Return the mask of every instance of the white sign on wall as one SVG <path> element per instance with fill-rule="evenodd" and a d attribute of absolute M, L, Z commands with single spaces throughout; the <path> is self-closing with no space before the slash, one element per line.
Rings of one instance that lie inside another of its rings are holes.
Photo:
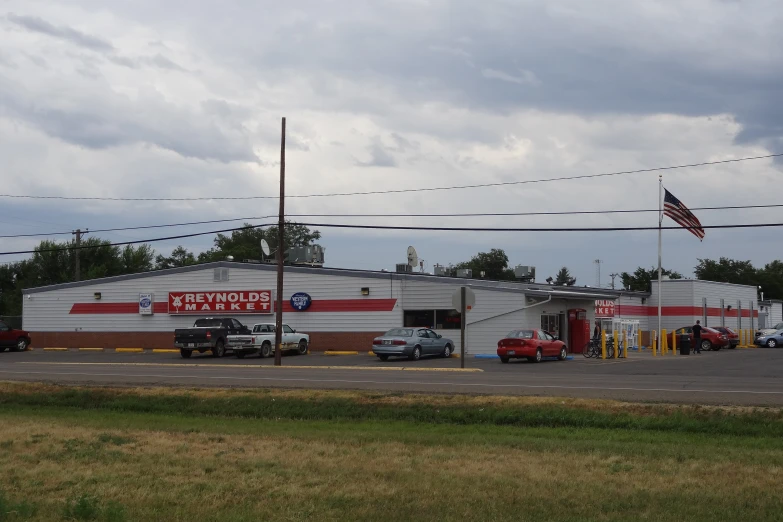
<path fill-rule="evenodd" d="M 139 315 L 153 315 L 154 294 L 139 294 Z"/>

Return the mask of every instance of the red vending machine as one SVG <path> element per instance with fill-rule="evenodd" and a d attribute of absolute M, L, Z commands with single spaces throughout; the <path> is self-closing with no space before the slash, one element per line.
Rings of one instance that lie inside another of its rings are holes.
<path fill-rule="evenodd" d="M 568 348 L 573 353 L 582 353 L 584 349 L 590 340 L 590 325 L 587 319 L 586 309 L 570 309 L 568 312 L 568 333 Z"/>

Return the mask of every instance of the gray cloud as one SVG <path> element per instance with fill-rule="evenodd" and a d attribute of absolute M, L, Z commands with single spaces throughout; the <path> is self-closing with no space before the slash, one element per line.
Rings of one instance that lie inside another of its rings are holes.
<path fill-rule="evenodd" d="M 160 54 L 149 56 L 145 56 L 134 58 L 114 54 L 106 57 L 109 61 L 117 65 L 133 69 L 138 69 L 144 66 L 149 66 L 167 70 L 187 72 L 185 68 L 182 67 L 173 61 Z"/>
<path fill-rule="evenodd" d="M 70 42 L 78 46 L 96 51 L 102 52 L 113 51 L 114 47 L 110 42 L 94 36 L 86 34 L 67 26 L 55 26 L 44 20 L 38 17 L 31 16 L 17 15 L 9 13 L 6 18 L 13 23 L 22 27 L 28 30 Z"/>
<path fill-rule="evenodd" d="M 70 143 L 93 149 L 97 149 L 139 143 L 145 143 L 175 152 L 183 156 L 224 162 L 239 161 L 259 162 L 245 130 L 239 123 L 217 122 L 198 112 L 193 112 L 173 106 L 155 91 L 149 91 L 135 100 L 110 92 L 93 92 L 52 100 L 28 91 L 8 78 L 0 75 L 0 109 L 15 119 L 24 121 L 49 135 Z"/>
<path fill-rule="evenodd" d="M 374 167 L 396 167 L 398 164 L 395 158 L 389 152 L 380 138 L 376 136 L 373 139 L 371 145 L 367 148 L 371 159 L 368 161 L 357 161 L 356 164 L 361 166 Z"/>

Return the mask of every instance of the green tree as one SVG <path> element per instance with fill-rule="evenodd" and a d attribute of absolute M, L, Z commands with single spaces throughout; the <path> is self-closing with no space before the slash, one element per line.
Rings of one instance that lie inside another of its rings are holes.
<path fill-rule="evenodd" d="M 758 270 L 758 283 L 762 288 L 765 298 L 774 299 L 783 299 L 783 262 L 776 260 L 766 264 L 764 268 Z"/>
<path fill-rule="evenodd" d="M 655 267 L 648 269 L 639 266 L 634 273 L 623 272 L 621 276 L 623 287 L 634 291 L 647 292 L 651 291 L 651 286 L 653 281 L 657 281 L 658 277 L 658 271 Z M 675 271 L 662 269 L 662 274 L 672 279 L 682 279 L 682 275 Z"/>
<path fill-rule="evenodd" d="M 278 240 L 278 227 L 274 226 L 264 229 L 246 223 L 240 230 L 233 231 L 230 235 L 218 234 L 214 240 L 214 247 L 198 256 L 200 262 L 216 261 L 225 260 L 229 255 L 240 261 L 244 259 L 260 259 L 261 253 L 261 239 L 266 240 L 272 252 L 276 251 Z M 295 246 L 306 246 L 321 238 L 320 231 L 312 231 L 306 226 L 287 222 L 285 228 L 285 249 Z"/>
<path fill-rule="evenodd" d="M 554 285 L 559 286 L 574 286 L 576 282 L 576 278 L 572 277 L 567 267 L 562 267 L 557 274 L 554 280 Z"/>
<path fill-rule="evenodd" d="M 508 258 L 503 249 L 491 249 L 490 252 L 481 252 L 474 256 L 468 261 L 460 263 L 455 266 L 456 269 L 471 269 L 473 277 L 480 277 L 483 270 L 485 278 L 497 280 L 515 280 L 514 271 L 508 268 Z"/>
<path fill-rule="evenodd" d="M 758 270 L 754 267 L 750 261 L 738 261 L 722 257 L 717 261 L 706 259 L 699 259 L 699 264 L 695 267 L 694 272 L 698 279 L 703 280 L 748 285 L 759 285 L 759 275 Z"/>
<path fill-rule="evenodd" d="M 197 263 L 195 255 L 182 246 L 178 246 L 172 251 L 171 255 L 167 257 L 160 254 L 155 259 L 155 269 L 167 269 L 192 265 Z"/>

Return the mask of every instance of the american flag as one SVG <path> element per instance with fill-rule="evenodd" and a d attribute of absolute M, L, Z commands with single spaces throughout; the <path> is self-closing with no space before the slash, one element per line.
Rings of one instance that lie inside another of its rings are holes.
<path fill-rule="evenodd" d="M 664 215 L 669 217 L 682 226 L 689 229 L 689 231 L 702 241 L 706 234 L 700 222 L 691 211 L 666 189 L 665 188 L 664 209 Z"/>

